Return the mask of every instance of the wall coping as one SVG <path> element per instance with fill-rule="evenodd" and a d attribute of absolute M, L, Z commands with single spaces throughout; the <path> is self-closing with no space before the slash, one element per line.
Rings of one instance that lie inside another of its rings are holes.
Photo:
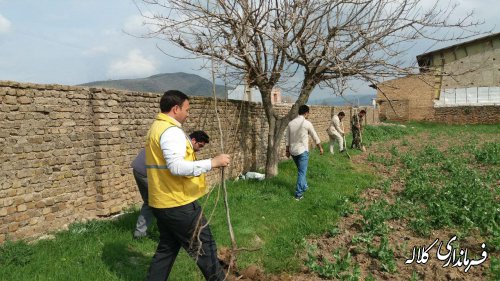
<path fill-rule="evenodd" d="M 466 107 L 476 107 L 495 106 L 500 106 L 500 103 L 485 103 L 483 104 L 444 104 L 446 105 L 440 104 L 436 104 L 435 103 L 434 108 L 447 108 Z"/>

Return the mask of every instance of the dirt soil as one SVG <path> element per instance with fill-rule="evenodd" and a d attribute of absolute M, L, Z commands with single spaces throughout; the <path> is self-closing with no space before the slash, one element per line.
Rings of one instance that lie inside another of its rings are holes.
<path fill-rule="evenodd" d="M 437 260 L 436 253 L 439 242 L 443 241 L 442 254 L 448 253 L 445 247 L 451 237 L 457 235 L 457 231 L 453 229 L 434 230 L 430 237 L 421 237 L 408 230 L 406 220 L 396 220 L 386 222 L 390 230 L 389 235 L 389 245 L 393 249 L 397 269 L 395 273 L 391 273 L 381 270 L 380 261 L 359 250 L 351 241 L 353 237 L 361 231 L 360 219 L 363 217 L 357 213 L 356 207 L 353 214 L 339 219 L 338 226 L 341 232 L 333 237 L 326 234 L 322 237 L 307 240 L 311 244 L 317 246 L 316 256 L 325 257 L 332 261 L 332 252 L 340 249 L 340 253 L 350 252 L 352 259 L 352 264 L 358 264 L 361 271 L 360 280 L 364 280 L 370 275 L 377 280 L 387 280 L 402 281 L 413 280 L 438 281 L 442 280 L 449 281 L 490 280 L 489 277 L 491 256 L 499 257 L 500 253 L 489 253 L 486 261 L 479 265 L 470 267 L 468 273 L 464 272 L 465 266 L 457 267 L 450 265 L 443 267 L 448 260 L 443 261 Z M 395 178 L 399 169 L 398 164 L 389 167 L 376 163 L 367 160 L 369 152 L 378 156 L 391 157 L 390 148 L 396 146 L 399 152 L 405 152 L 410 148 L 414 151 L 418 151 L 426 145 L 431 145 L 442 151 L 459 144 L 443 136 L 436 137 L 424 133 L 416 136 L 406 137 L 407 144 L 402 145 L 402 140 L 393 140 L 368 148 L 367 152 L 352 157 L 353 164 L 368 167 L 376 173 L 392 180 L 392 184 L 387 192 L 375 187 L 366 189 L 361 193 L 362 202 L 369 204 L 379 199 L 385 199 L 388 203 L 392 204 L 404 187 L 404 182 Z M 235 280 L 276 281 L 280 280 L 289 281 L 316 281 L 325 280 L 304 266 L 300 273 L 290 274 L 266 275 L 262 269 L 256 266 L 252 266 L 239 271 L 228 279 Z M 457 238 L 460 248 L 469 250 L 469 259 L 479 260 L 482 252 L 481 244 L 486 240 L 477 231 L 467 234 L 466 238 Z M 429 258 L 426 263 L 418 264 L 414 262 L 410 264 L 405 264 L 406 260 L 411 258 L 413 247 L 427 247 L 433 243 L 435 239 L 440 239 L 429 252 Z M 476 136 L 482 142 L 492 141 L 491 136 Z M 228 259 L 227 248 L 223 253 L 224 258 Z M 306 261 L 307 253 L 301 253 L 302 258 Z M 374 239 L 375 245 L 381 242 Z"/>

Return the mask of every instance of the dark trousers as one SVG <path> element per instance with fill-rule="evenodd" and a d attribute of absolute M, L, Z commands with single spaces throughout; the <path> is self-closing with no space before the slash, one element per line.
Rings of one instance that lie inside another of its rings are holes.
<path fill-rule="evenodd" d="M 133 174 L 143 201 L 143 204 L 141 208 L 139 216 L 136 223 L 136 228 L 134 231 L 134 237 L 139 238 L 145 236 L 149 226 L 153 220 L 153 213 L 151 209 L 148 204 L 148 183 L 147 176 L 140 173 L 133 169 Z"/>
<path fill-rule="evenodd" d="M 210 229 L 208 225 L 201 231 L 199 238 L 201 241 L 201 250 L 198 251 L 199 243 L 197 239 L 192 237 L 197 224 L 206 225 L 206 220 L 204 215 L 199 222 L 199 218 L 202 214 L 201 206 L 195 200 L 195 202 L 179 207 L 160 209 L 152 208 L 154 214 L 156 218 L 160 234 L 160 241 L 150 266 L 147 278 L 148 281 L 163 281 L 167 280 L 175 260 L 181 247 L 183 247 L 196 262 L 206 280 L 215 281 L 224 280 L 225 274 L 221 266 L 217 257 L 216 243 L 212 236 Z"/>
<path fill-rule="evenodd" d="M 355 148 L 360 149 L 361 149 L 361 139 L 360 130 L 355 127 L 352 127 L 352 132 L 353 138 L 351 146 L 351 149 Z"/>

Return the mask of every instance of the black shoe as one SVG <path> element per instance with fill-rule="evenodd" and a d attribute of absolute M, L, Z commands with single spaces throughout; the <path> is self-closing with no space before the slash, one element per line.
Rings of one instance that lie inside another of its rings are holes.
<path fill-rule="evenodd" d="M 304 197 L 303 195 L 299 196 L 295 196 L 295 200 L 298 201 L 302 200 Z"/>
<path fill-rule="evenodd" d="M 339 152 L 342 153 L 346 152 L 346 150 L 344 149 Z"/>

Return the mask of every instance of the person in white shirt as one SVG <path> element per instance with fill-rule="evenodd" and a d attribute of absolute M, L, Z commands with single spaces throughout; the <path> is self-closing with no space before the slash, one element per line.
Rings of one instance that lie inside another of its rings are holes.
<path fill-rule="evenodd" d="M 148 183 L 146 165 L 146 153 L 144 148 L 142 148 L 132 163 L 131 166 L 133 170 L 133 175 L 138 187 L 143 203 L 138 217 L 133 235 L 134 239 L 140 239 L 147 236 L 147 229 L 152 222 L 154 216 L 152 211 L 148 204 Z M 200 131 L 195 131 L 189 135 L 194 151 L 199 152 L 205 145 L 209 143 L 209 136 L 204 131 L 198 130 Z"/>
<path fill-rule="evenodd" d="M 319 149 L 322 156 L 323 152 L 323 149 L 321 145 L 320 140 L 311 123 L 307 119 L 309 115 L 309 108 L 306 104 L 299 107 L 299 116 L 288 123 L 285 136 L 286 148 L 286 157 L 292 157 L 298 170 L 295 197 L 296 200 L 301 200 L 305 191 L 306 191 L 308 187 L 306 177 L 309 155 L 309 149 L 308 145 L 309 141 L 309 135 L 311 136 Z"/>
<path fill-rule="evenodd" d="M 344 145 L 343 138 L 345 134 L 343 128 L 341 124 L 342 120 L 345 116 L 345 113 L 341 111 L 336 115 L 333 116 L 330 127 L 326 130 L 330 138 L 329 150 L 331 154 L 334 154 L 334 144 L 336 139 L 339 145 L 339 150 L 341 153 L 345 151 Z"/>

